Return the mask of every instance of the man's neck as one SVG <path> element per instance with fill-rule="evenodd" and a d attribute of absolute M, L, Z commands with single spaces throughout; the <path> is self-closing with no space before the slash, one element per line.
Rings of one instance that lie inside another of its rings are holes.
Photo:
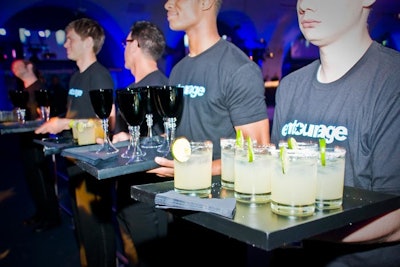
<path fill-rule="evenodd" d="M 30 76 L 32 77 L 25 77 L 23 81 L 24 87 L 25 88 L 29 87 L 30 86 L 38 80 L 35 76 Z"/>
<path fill-rule="evenodd" d="M 96 56 L 89 56 L 91 57 L 84 58 L 76 61 L 76 63 L 79 69 L 80 73 L 84 72 L 85 70 L 95 62 L 97 61 L 97 60 Z"/>
<path fill-rule="evenodd" d="M 135 83 L 137 83 L 139 82 L 148 75 L 153 72 L 159 69 L 156 62 L 145 62 L 147 63 L 136 64 L 135 68 L 132 71 L 132 75 L 134 75 L 135 79 Z"/>

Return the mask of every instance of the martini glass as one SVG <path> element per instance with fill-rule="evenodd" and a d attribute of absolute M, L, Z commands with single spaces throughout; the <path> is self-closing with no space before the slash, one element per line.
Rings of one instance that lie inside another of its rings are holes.
<path fill-rule="evenodd" d="M 102 125 L 104 133 L 104 141 L 100 149 L 95 153 L 102 153 L 111 154 L 116 153 L 119 151 L 111 142 L 109 138 L 108 130 L 109 124 L 108 118 L 110 115 L 113 103 L 113 89 L 97 89 L 89 91 L 92 106 L 96 114 L 102 121 Z"/>
<path fill-rule="evenodd" d="M 175 133 L 178 119 L 179 119 L 182 113 L 183 107 L 183 87 L 175 86 L 169 86 L 165 85 L 154 88 L 151 95 L 157 111 L 159 115 L 165 118 L 165 129 L 166 135 L 165 142 L 157 150 L 157 151 L 166 155 L 170 152 L 170 148 L 171 144 L 175 138 Z"/>
<path fill-rule="evenodd" d="M 36 97 L 35 98 L 40 108 L 40 112 L 41 118 L 43 121 L 48 121 L 50 117 L 50 107 L 49 94 L 47 90 L 45 89 L 40 89 L 34 92 Z"/>
<path fill-rule="evenodd" d="M 29 98 L 29 94 L 27 91 L 21 90 L 10 90 L 9 93 L 9 97 L 16 111 L 17 117 L 19 122 L 21 123 L 25 123 L 26 109 L 27 103 Z"/>
<path fill-rule="evenodd" d="M 143 151 L 142 151 L 139 145 L 140 139 L 140 126 L 143 122 L 145 117 L 146 112 L 147 98 L 148 89 L 143 87 L 141 88 L 128 88 L 117 90 L 117 101 L 119 110 L 123 118 L 128 125 L 130 136 L 130 142 L 126 151 L 120 155 L 124 158 L 129 158 L 127 164 L 144 161 L 144 156 L 147 154 Z"/>

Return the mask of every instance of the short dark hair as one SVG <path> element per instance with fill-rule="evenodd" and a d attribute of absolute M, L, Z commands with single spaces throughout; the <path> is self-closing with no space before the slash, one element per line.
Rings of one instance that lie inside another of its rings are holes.
<path fill-rule="evenodd" d="M 82 38 L 80 39 L 85 39 L 90 36 L 93 40 L 94 45 L 93 46 L 94 53 L 97 55 L 100 51 L 104 43 L 105 37 L 105 33 L 103 28 L 97 21 L 87 18 L 81 18 L 71 22 L 66 26 L 65 31 L 68 32 L 69 30 L 73 30 Z"/>
<path fill-rule="evenodd" d="M 143 51 L 149 55 L 155 60 L 160 59 L 164 52 L 166 44 L 165 38 L 163 33 L 158 26 L 148 21 L 137 21 L 132 25 L 130 30 L 131 38 L 138 41 L 140 47 Z"/>

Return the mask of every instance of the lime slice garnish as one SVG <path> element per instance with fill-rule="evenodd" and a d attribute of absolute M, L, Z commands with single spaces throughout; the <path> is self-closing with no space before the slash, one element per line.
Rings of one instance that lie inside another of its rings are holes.
<path fill-rule="evenodd" d="M 281 146 L 280 149 L 280 156 L 282 168 L 282 173 L 285 174 L 286 172 L 287 165 L 288 161 L 288 158 L 286 148 L 285 146 Z"/>
<path fill-rule="evenodd" d="M 85 128 L 85 126 L 84 122 L 80 121 L 79 121 L 76 126 L 78 131 L 79 132 L 83 132 Z"/>
<path fill-rule="evenodd" d="M 71 129 L 74 128 L 74 127 L 76 123 L 76 121 L 74 120 L 70 120 L 69 122 L 69 126 Z"/>
<path fill-rule="evenodd" d="M 239 147 L 243 147 L 244 141 L 244 137 L 242 132 L 241 129 L 238 129 L 236 132 L 236 146 Z"/>
<path fill-rule="evenodd" d="M 298 144 L 295 138 L 294 137 L 290 137 L 287 142 L 289 150 L 290 149 L 298 149 Z"/>
<path fill-rule="evenodd" d="M 252 144 L 252 141 L 250 136 L 248 136 L 247 139 L 248 155 L 248 162 L 253 162 L 254 160 L 254 152 Z"/>
<path fill-rule="evenodd" d="M 183 137 L 177 137 L 173 142 L 171 146 L 171 153 L 173 158 L 179 162 L 185 162 L 190 159 L 191 153 L 191 148 L 190 143 L 187 138 Z"/>
<path fill-rule="evenodd" d="M 324 166 L 326 165 L 326 140 L 323 138 L 322 138 L 320 139 L 319 140 L 320 153 L 321 165 Z"/>

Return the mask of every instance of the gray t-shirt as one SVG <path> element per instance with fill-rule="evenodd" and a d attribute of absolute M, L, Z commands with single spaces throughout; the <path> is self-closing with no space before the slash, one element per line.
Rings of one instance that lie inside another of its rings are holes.
<path fill-rule="evenodd" d="M 231 43 L 221 39 L 213 46 L 199 55 L 194 57 L 187 56 L 175 65 L 170 75 L 169 84 L 184 86 L 184 104 L 182 116 L 178 121 L 176 136 L 184 136 L 193 141 L 211 140 L 213 144 L 213 159 L 220 159 L 220 137 L 235 137 L 235 131 L 234 127 L 255 122 L 268 118 L 264 94 L 264 86 L 260 68 L 253 62 L 238 48 Z"/>
<path fill-rule="evenodd" d="M 83 72 L 81 74 L 79 71 L 74 73 L 70 79 L 68 95 L 67 106 L 67 111 L 66 118 L 73 118 L 77 119 L 90 118 L 95 118 L 96 115 L 92 106 L 89 94 L 90 90 L 103 88 L 104 89 L 114 89 L 114 83 L 110 73 L 106 68 L 97 61 L 96 61 Z"/>

